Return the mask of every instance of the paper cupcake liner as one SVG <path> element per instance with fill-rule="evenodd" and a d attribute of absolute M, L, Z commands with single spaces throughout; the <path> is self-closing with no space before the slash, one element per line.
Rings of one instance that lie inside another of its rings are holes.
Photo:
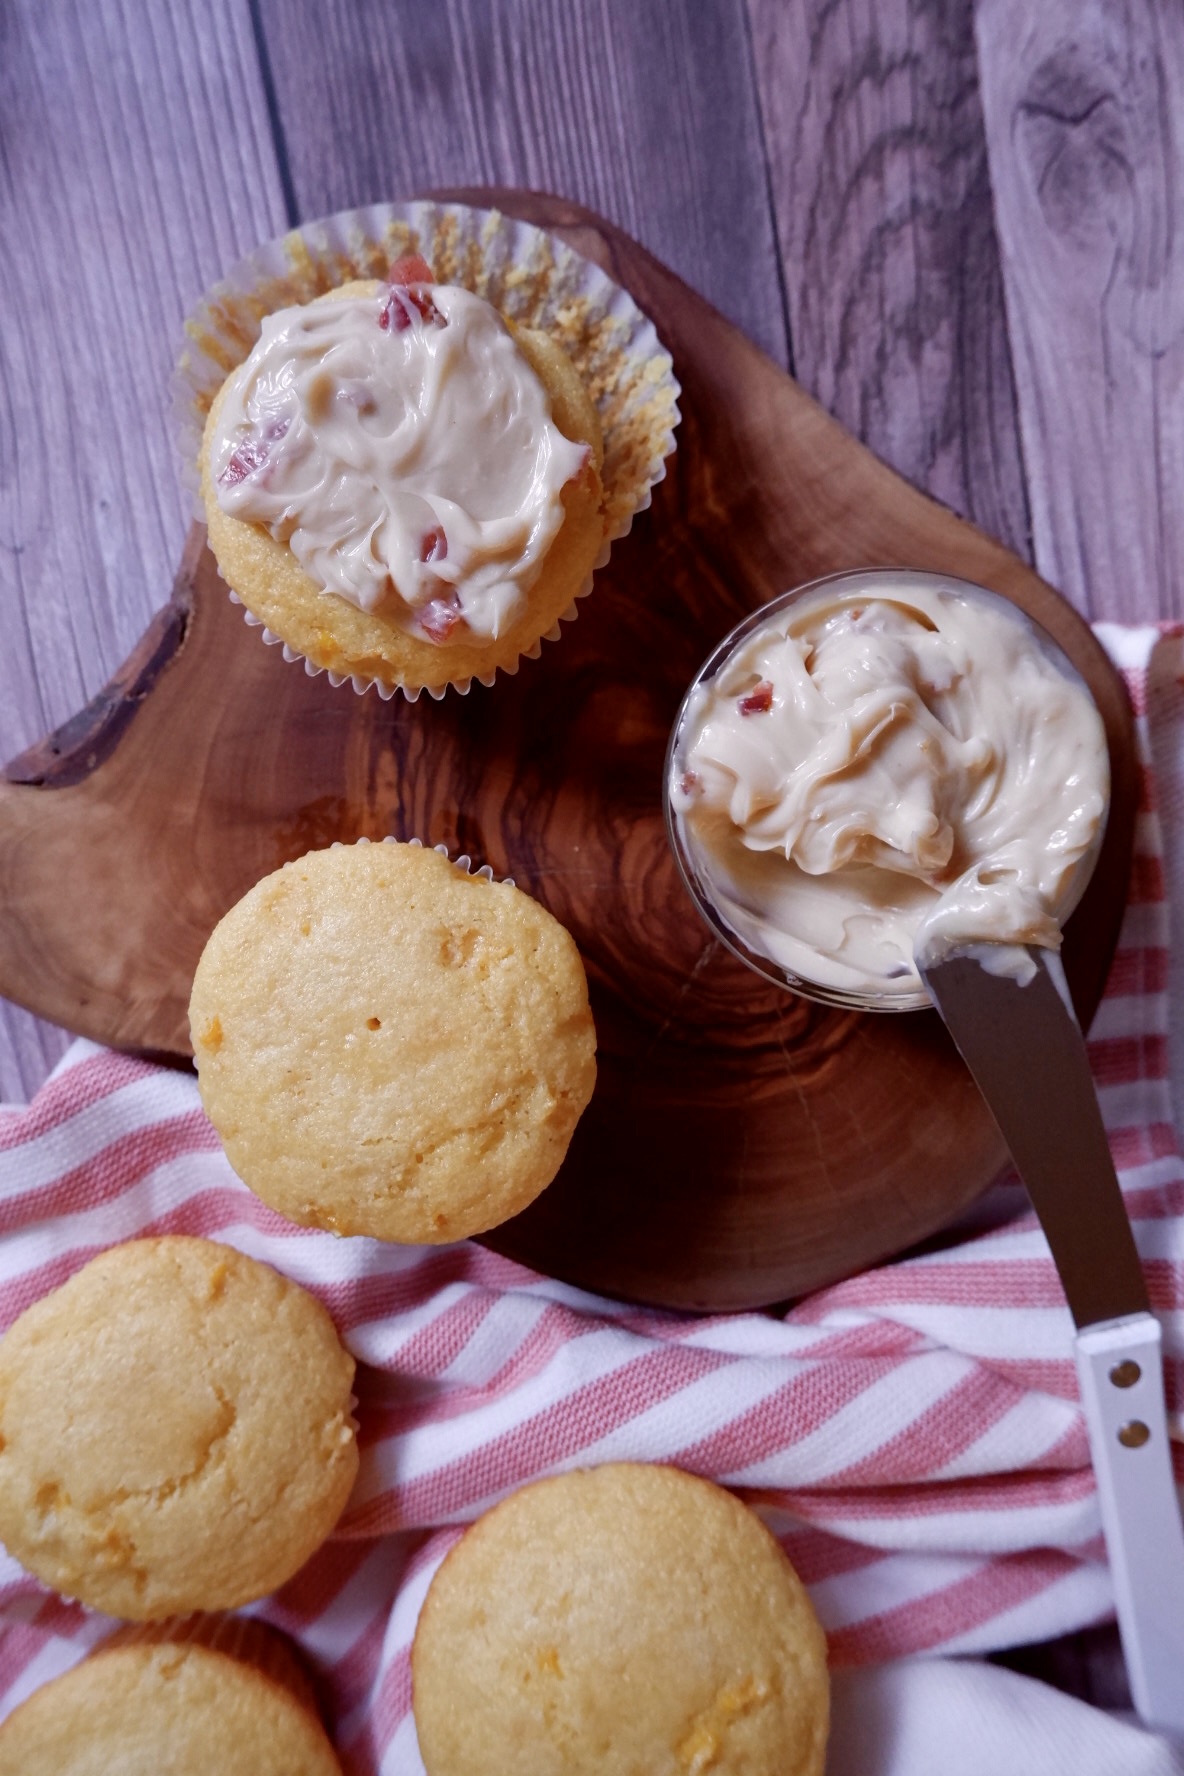
<path fill-rule="evenodd" d="M 470 876 L 512 887 L 517 886 L 513 878 L 496 876 L 492 866 L 486 863 L 474 868 L 472 857 L 467 853 L 460 853 L 454 856 L 447 845 L 441 843 L 430 848 Z M 423 840 L 417 837 L 402 842 L 393 835 L 387 835 L 377 842 L 364 835 L 353 841 L 334 841 L 329 848 L 341 848 L 349 844 L 368 845 L 375 842 L 383 844 L 405 843 L 414 848 L 425 848 Z"/>
<path fill-rule="evenodd" d="M 262 642 L 270 646 L 280 646 L 285 662 L 302 664 L 307 675 L 311 677 L 326 675 L 330 684 L 336 687 L 348 682 L 359 696 L 373 687 L 383 701 L 388 701 L 397 693 L 413 704 L 424 692 L 438 702 L 450 688 L 465 696 L 474 682 L 492 686 L 498 671 L 513 676 L 522 659 L 535 659 L 541 655 L 541 641 L 560 639 L 560 622 L 577 620 L 578 612 L 574 601 L 562 614 L 552 628 L 519 655 L 517 661 L 475 678 L 462 678 L 438 687 L 413 687 L 372 679 L 356 674 L 341 674 L 315 664 L 270 629 L 244 605 L 238 594 L 228 588 L 229 601 L 242 608 L 245 624 L 260 630 Z M 608 559 L 608 547 L 598 557 L 592 572 L 575 597 L 582 598 L 592 589 L 593 575 Z"/>
<path fill-rule="evenodd" d="M 200 300 L 185 321 L 187 341 L 173 376 L 173 413 L 187 482 L 201 516 L 198 458 L 208 409 L 227 375 L 251 353 L 265 316 L 281 307 L 307 302 L 352 278 L 384 278 L 392 261 L 412 251 L 424 254 L 440 281 L 455 283 L 488 300 L 512 321 L 549 332 L 567 352 L 597 407 L 606 446 L 602 474 L 608 523 L 605 543 L 576 599 L 586 596 L 613 543 L 627 534 L 637 513 L 648 508 L 675 444 L 680 388 L 654 327 L 626 291 L 561 241 L 534 226 L 490 210 L 418 201 L 348 210 L 302 227 L 255 250 Z M 577 619 L 576 602 L 513 663 L 477 676 L 476 682 L 490 686 L 499 672 L 513 675 L 521 659 L 538 658 L 542 641 L 559 639 L 562 623 Z M 349 683 L 361 695 L 373 684 L 385 701 L 397 690 L 414 702 L 421 689 L 329 671 L 331 684 Z M 248 621 L 291 662 L 300 661 L 312 677 L 324 671 L 244 610 Z M 438 701 L 450 687 L 465 695 L 474 679 L 426 688 Z"/>

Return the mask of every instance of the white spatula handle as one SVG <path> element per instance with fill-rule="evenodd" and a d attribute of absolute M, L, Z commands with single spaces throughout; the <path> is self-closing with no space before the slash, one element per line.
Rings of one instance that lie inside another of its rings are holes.
<path fill-rule="evenodd" d="M 1118 1623 L 1135 1707 L 1143 1721 L 1184 1739 L 1184 1527 L 1173 1479 L 1163 1387 L 1161 1333 L 1157 1319 L 1142 1313 L 1083 1329 L 1076 1338 L 1077 1365 L 1099 1495 L 1102 1522 L 1114 1582 Z"/>

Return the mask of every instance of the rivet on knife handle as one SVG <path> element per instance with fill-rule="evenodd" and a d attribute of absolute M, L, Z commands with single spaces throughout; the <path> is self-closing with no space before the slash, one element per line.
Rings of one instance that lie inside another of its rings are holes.
<path fill-rule="evenodd" d="M 1184 1738 L 1184 1533 L 1174 1485 L 1162 1380 L 1161 1328 L 1153 1315 L 1143 1314 L 1081 1330 L 1076 1337 L 1076 1360 L 1131 1690 L 1137 1713 L 1148 1723 Z"/>

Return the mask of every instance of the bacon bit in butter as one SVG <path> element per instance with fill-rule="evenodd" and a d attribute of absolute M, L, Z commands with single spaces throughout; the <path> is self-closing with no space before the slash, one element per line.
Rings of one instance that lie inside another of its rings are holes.
<path fill-rule="evenodd" d="M 430 284 L 436 282 L 431 265 L 420 253 L 415 253 L 402 256 L 393 262 L 390 268 L 387 281 L 392 285 L 400 285 L 405 286 L 420 283 Z"/>
<path fill-rule="evenodd" d="M 419 288 L 397 286 L 392 288 L 379 317 L 379 325 L 382 330 L 400 332 L 412 326 L 417 318 L 424 325 L 443 327 L 449 323 L 429 294 Z"/>
<path fill-rule="evenodd" d="M 281 419 L 270 424 L 241 443 L 218 478 L 220 485 L 232 487 L 264 468 L 270 459 L 271 447 L 283 439 L 289 429 L 290 419 Z"/>
<path fill-rule="evenodd" d="M 741 716 L 750 716 L 757 713 L 766 713 L 772 708 L 774 686 L 766 679 L 761 679 L 750 693 L 738 699 L 738 708 Z"/>
<path fill-rule="evenodd" d="M 457 627 L 464 623 L 464 617 L 459 600 L 453 591 L 446 596 L 432 598 L 419 612 L 419 625 L 432 642 L 439 644 L 447 641 Z"/>

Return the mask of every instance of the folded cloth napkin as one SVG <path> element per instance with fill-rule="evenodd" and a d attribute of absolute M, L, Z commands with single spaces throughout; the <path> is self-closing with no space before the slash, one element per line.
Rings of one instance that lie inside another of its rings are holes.
<path fill-rule="evenodd" d="M 832 1700 L 832 1730 L 826 1776 L 1120 1776 L 1182 1776 L 1184 1751 L 1172 1748 L 1161 1738 L 1027 1678 L 982 1662 L 935 1658 L 841 1672 L 835 1676 Z"/>
<path fill-rule="evenodd" d="M 411 1722 L 409 1651 L 418 1610 L 434 1570 L 466 1524 L 506 1492 L 541 1474 L 619 1458 L 672 1462 L 730 1485 L 765 1516 L 810 1588 L 838 1671 L 833 1772 L 918 1776 L 930 1767 L 969 1772 L 1176 1770 L 1164 1744 L 1007 1671 L 916 1656 L 979 1653 L 1062 1634 L 1107 1617 L 1112 1598 L 1072 1354 L 1072 1325 L 1044 1238 L 1017 1184 L 1003 1181 L 942 1247 L 822 1290 L 779 1318 L 755 1313 L 699 1318 L 611 1303 L 537 1275 L 472 1243 L 437 1249 L 399 1248 L 292 1227 L 267 1210 L 234 1177 L 202 1112 L 192 1077 L 77 1043 L 29 1108 L 0 1111 L 0 1329 L 99 1250 L 134 1235 L 183 1232 L 219 1237 L 287 1272 L 322 1298 L 359 1362 L 362 1472 L 338 1533 L 298 1576 L 254 1611 L 298 1639 L 324 1676 L 338 1745 L 354 1770 L 411 1776 L 422 1769 Z M 1172 1127 L 1168 1080 L 1168 919 L 1147 710 L 1179 674 L 1179 637 L 1107 628 L 1102 637 L 1128 678 L 1139 719 L 1145 771 L 1132 896 L 1106 997 L 1089 1042 L 1107 1127 L 1166 1344 L 1169 1408 L 1179 1437 L 1184 1347 L 1184 1171 Z M 53 1597 L 6 1558 L 0 1562 L 0 1712 L 103 1639 L 111 1624 Z"/>

